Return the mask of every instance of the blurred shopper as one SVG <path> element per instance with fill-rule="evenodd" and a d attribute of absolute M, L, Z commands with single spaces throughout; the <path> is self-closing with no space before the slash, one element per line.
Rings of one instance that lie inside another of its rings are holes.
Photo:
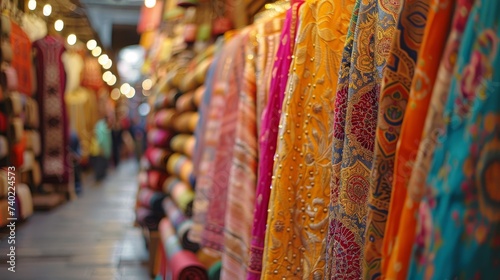
<path fill-rule="evenodd" d="M 91 164 L 95 174 L 96 181 L 101 181 L 106 177 L 107 171 L 112 153 L 112 140 L 111 129 L 113 122 L 113 118 L 110 116 L 106 116 L 106 117 L 98 121 L 95 126 L 94 133 L 94 137 L 92 140 L 90 155 L 91 153 Z"/>

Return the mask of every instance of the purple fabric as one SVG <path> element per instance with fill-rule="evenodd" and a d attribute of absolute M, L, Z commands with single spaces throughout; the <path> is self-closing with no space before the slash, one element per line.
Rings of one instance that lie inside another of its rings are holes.
<path fill-rule="evenodd" d="M 279 45 L 273 69 L 273 74 L 270 86 L 268 103 L 262 115 L 261 132 L 259 144 L 260 158 L 258 169 L 259 175 L 257 185 L 254 218 L 252 230 L 252 235 L 249 270 L 247 276 L 247 280 L 256 280 L 260 279 L 262 267 L 262 257 L 264 246 L 268 208 L 271 190 L 270 189 L 272 179 L 274 156 L 276 149 L 278 130 L 282 105 L 286 90 L 291 59 L 294 47 L 295 35 L 297 27 L 297 21 L 298 11 L 303 1 L 299 1 L 293 5 L 291 9 L 287 12 L 282 33 L 280 39 L 281 44 Z"/>

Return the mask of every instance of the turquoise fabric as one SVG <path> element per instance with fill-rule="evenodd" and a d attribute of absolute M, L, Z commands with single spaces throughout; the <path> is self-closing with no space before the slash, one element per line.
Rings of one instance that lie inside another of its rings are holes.
<path fill-rule="evenodd" d="M 107 124 L 105 119 L 101 119 L 96 123 L 95 128 L 95 135 L 99 144 L 100 149 L 101 151 L 101 155 L 107 159 L 111 158 L 112 146 L 112 141 L 111 132 Z"/>
<path fill-rule="evenodd" d="M 444 115 L 446 125 L 439 138 L 436 148 L 430 173 L 428 175 L 425 197 L 420 206 L 416 245 L 414 246 L 409 279 L 498 279 L 500 272 L 500 59 L 499 55 L 500 31 L 500 1 L 476 0 L 468 20 L 461 45 Z"/>

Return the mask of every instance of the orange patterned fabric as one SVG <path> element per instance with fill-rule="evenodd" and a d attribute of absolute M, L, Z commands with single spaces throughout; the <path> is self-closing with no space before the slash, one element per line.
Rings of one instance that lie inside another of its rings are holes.
<path fill-rule="evenodd" d="M 433 90 L 447 37 L 442 35 L 449 33 L 451 17 L 455 4 L 455 0 L 433 0 L 431 9 L 429 13 L 427 26 L 411 90 L 404 122 L 402 128 L 395 162 L 393 188 L 391 203 L 382 252 L 383 256 L 382 267 L 382 274 L 385 279 L 402 279 L 406 277 L 417 225 L 415 214 L 418 210 L 418 203 L 411 203 L 407 196 L 407 189 L 419 148 L 423 135 L 424 127 L 430 102 L 435 90 Z M 423 174 L 422 178 L 427 177 Z"/>
<path fill-rule="evenodd" d="M 326 236 L 328 228 L 328 221 L 331 169 L 332 138 L 333 126 L 333 108 L 342 52 L 355 0 L 309 0 L 300 8 L 300 25 L 286 93 L 284 101 L 278 137 L 277 150 L 269 209 L 264 255 L 262 279 L 323 279 L 325 262 Z"/>
<path fill-rule="evenodd" d="M 414 0 L 401 2 L 401 10 L 392 41 L 391 49 L 384 72 L 380 93 L 374 155 L 370 177 L 370 189 L 368 199 L 368 208 L 366 226 L 363 271 L 364 279 L 375 279 L 379 277 L 381 270 L 382 253 L 381 253 L 390 203 L 392 187 L 396 149 L 410 94 L 410 90 L 425 29 L 430 0 Z"/>

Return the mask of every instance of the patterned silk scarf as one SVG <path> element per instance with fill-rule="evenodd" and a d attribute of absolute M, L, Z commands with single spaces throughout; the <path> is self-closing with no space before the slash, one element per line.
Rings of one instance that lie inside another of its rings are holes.
<path fill-rule="evenodd" d="M 430 0 L 403 1 L 396 31 L 393 38 L 391 50 L 384 73 L 379 101 L 378 118 L 374 156 L 371 173 L 365 239 L 363 275 L 364 279 L 374 279 L 380 276 L 381 270 L 381 253 L 391 196 L 396 148 L 408 101 L 411 84 L 415 71 L 416 62 L 425 29 Z"/>
<path fill-rule="evenodd" d="M 295 38 L 297 23 L 298 11 L 303 2 L 295 4 L 287 13 L 276 56 L 272 72 L 272 79 L 270 85 L 268 102 L 262 116 L 261 130 L 260 134 L 259 149 L 258 177 L 256 195 L 255 208 L 252 231 L 252 237 L 250 253 L 250 259 L 247 280 L 257 280 L 261 278 L 262 262 L 268 209 L 271 190 L 272 173 L 278 132 L 279 119 L 281 115 L 281 109 L 286 88 L 293 49 L 295 44 Z"/>
<path fill-rule="evenodd" d="M 452 13 L 455 6 L 455 0 L 433 0 L 428 16 L 426 28 L 412 84 L 405 117 L 401 129 L 400 138 L 397 149 L 394 168 L 393 186 L 390 205 L 382 251 L 382 274 L 385 279 L 398 279 L 405 278 L 411 249 L 411 243 L 400 248 L 398 240 L 403 240 L 408 236 L 414 236 L 415 228 L 415 218 L 405 216 L 405 221 L 401 220 L 402 214 L 409 208 L 404 206 L 406 198 L 408 185 L 422 135 L 432 93 L 443 51 L 446 44 L 447 36 L 442 36 L 449 33 Z"/>
<path fill-rule="evenodd" d="M 327 279 L 357 279 L 361 277 L 367 209 L 367 201 L 370 185 L 369 179 L 372 166 L 380 87 L 382 75 L 391 46 L 392 40 L 396 27 L 396 21 L 400 8 L 399 1 L 364 1 L 358 0 L 359 10 L 351 49 L 349 43 L 344 50 L 344 58 L 348 59 L 350 51 L 351 60 L 341 72 L 335 105 L 333 144 L 333 173 L 331 191 L 331 205 L 330 220 L 327 249 Z"/>

